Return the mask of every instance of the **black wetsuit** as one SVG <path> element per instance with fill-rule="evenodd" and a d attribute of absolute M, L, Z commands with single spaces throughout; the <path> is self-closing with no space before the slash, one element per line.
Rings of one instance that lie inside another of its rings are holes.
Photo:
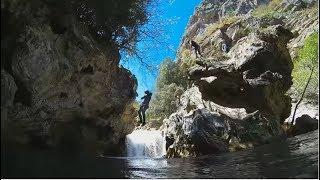
<path fill-rule="evenodd" d="M 232 45 L 232 39 L 226 34 L 226 30 L 225 29 L 221 29 L 221 32 L 223 41 L 221 46 L 221 50 L 226 53 L 228 53 Z"/>
<path fill-rule="evenodd" d="M 145 100 L 141 103 L 140 108 L 138 112 L 140 120 L 140 121 L 144 126 L 145 124 L 145 113 L 146 111 L 149 107 L 149 103 L 151 99 L 152 93 L 148 93 L 148 94 L 142 97 L 143 98 L 140 98 Z"/>
<path fill-rule="evenodd" d="M 202 56 L 200 51 L 200 47 L 196 42 L 192 40 L 191 42 L 191 46 L 193 46 L 195 51 L 196 57 L 198 57 L 198 53 L 201 57 Z"/>

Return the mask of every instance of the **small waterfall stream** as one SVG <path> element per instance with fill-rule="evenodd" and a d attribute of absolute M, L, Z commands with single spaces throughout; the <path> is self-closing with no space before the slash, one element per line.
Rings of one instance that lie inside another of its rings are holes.
<path fill-rule="evenodd" d="M 163 157 L 166 153 L 166 143 L 165 138 L 161 131 L 153 130 L 135 130 L 130 134 L 126 136 L 126 144 L 127 156 L 130 157 L 145 157 L 158 158 Z"/>

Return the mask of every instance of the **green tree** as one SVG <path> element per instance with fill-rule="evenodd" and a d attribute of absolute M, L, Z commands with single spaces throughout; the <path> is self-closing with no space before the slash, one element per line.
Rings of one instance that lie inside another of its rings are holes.
<path fill-rule="evenodd" d="M 147 112 L 148 118 L 158 119 L 162 120 L 170 115 L 176 111 L 179 105 L 179 101 L 182 94 L 187 88 L 189 83 L 188 76 L 189 68 L 195 65 L 195 61 L 191 59 L 185 59 L 181 61 L 175 62 L 170 59 L 165 59 L 160 66 L 159 74 L 157 80 L 156 90 L 151 100 L 149 109 Z"/>
<path fill-rule="evenodd" d="M 87 25 L 92 35 L 98 42 L 108 44 L 115 42 L 119 49 L 123 49 L 129 51 L 134 51 L 139 33 L 139 28 L 148 20 L 147 13 L 147 5 L 152 1 L 150 0 L 75 0 L 44 0 L 52 9 L 52 18 L 60 18 L 58 17 L 69 13 L 74 15 L 83 23 Z"/>
<path fill-rule="evenodd" d="M 172 83 L 168 85 L 164 85 L 161 90 L 156 91 L 150 103 L 150 107 L 148 111 L 148 115 L 150 118 L 154 118 L 156 119 L 160 118 L 162 120 L 170 115 L 176 111 L 179 105 L 179 99 L 182 94 L 184 91 L 184 89 L 176 84 Z"/>
<path fill-rule="evenodd" d="M 177 63 L 168 58 L 161 63 L 159 70 L 159 74 L 157 80 L 156 88 L 157 90 L 161 90 L 165 85 L 168 85 L 172 83 L 176 83 L 180 80 L 178 79 L 179 71 L 178 73 L 179 69 Z"/>
<path fill-rule="evenodd" d="M 298 105 L 300 104 L 304 97 L 308 87 L 311 81 L 312 81 L 311 85 L 312 84 L 316 86 L 316 88 L 312 88 L 314 89 L 309 94 L 309 96 L 317 97 L 318 81 L 319 72 L 317 68 L 318 64 L 318 32 L 314 32 L 305 39 L 305 42 L 303 48 L 299 51 L 299 55 L 297 60 L 295 61 L 294 65 L 293 76 L 294 86 L 295 88 L 301 96 L 295 107 L 292 120 L 291 123 L 292 125 L 294 122 L 295 115 Z"/>
<path fill-rule="evenodd" d="M 188 77 L 189 69 L 196 64 L 194 59 L 185 59 L 181 61 L 175 62 L 170 59 L 165 59 L 160 66 L 159 75 L 157 79 L 157 84 L 156 89 L 160 90 L 165 86 L 163 85 L 168 85 L 172 83 L 174 83 L 184 89 L 186 89 L 189 83 L 188 81 Z"/>

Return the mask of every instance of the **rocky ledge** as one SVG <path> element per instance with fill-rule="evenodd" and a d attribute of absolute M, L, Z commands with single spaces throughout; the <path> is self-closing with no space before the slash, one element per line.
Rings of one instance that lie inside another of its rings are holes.
<path fill-rule="evenodd" d="M 280 25 L 267 27 L 263 32 L 252 33 L 241 39 L 235 44 L 227 55 L 228 59 L 224 60 L 199 60 L 196 66 L 190 69 L 190 77 L 194 82 L 195 86 L 185 92 L 180 99 L 181 104 L 179 110 L 164 121 L 164 128 L 166 132 L 168 146 L 167 157 L 183 157 L 224 152 L 247 148 L 259 144 L 268 142 L 273 137 L 279 137 L 284 134 L 281 125 L 290 114 L 291 108 L 291 98 L 285 94 L 292 84 L 291 73 L 293 67 L 289 53 L 286 45 L 293 36 L 291 32 Z"/>

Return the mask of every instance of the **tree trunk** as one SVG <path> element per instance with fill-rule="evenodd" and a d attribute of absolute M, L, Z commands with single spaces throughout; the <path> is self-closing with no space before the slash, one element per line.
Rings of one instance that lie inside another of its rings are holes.
<path fill-rule="evenodd" d="M 291 123 L 291 126 L 293 126 L 294 122 L 294 120 L 297 108 L 298 108 L 298 106 L 302 101 L 307 88 L 309 84 L 312 77 L 312 76 L 315 66 L 313 66 L 311 70 L 311 72 L 307 82 L 305 86 L 302 94 L 300 98 L 295 107 Z"/>

